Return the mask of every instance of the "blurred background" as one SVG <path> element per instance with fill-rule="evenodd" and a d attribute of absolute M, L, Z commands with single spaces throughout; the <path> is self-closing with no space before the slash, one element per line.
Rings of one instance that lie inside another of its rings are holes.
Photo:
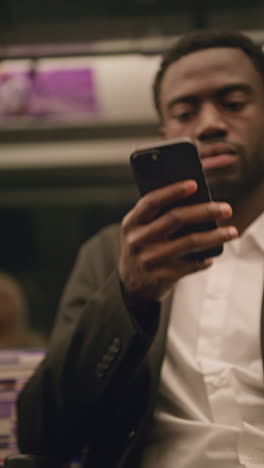
<path fill-rule="evenodd" d="M 81 0 L 46 0 L 40 3 L 33 0 L 1 0 L 0 7 L 0 270 L 7 273 L 18 282 L 23 291 L 28 309 L 29 324 L 36 332 L 48 336 L 52 326 L 59 298 L 81 243 L 105 225 L 120 220 L 138 197 L 129 165 L 129 155 L 136 147 L 157 139 L 157 120 L 152 103 L 151 89 L 153 77 L 158 65 L 161 51 L 181 34 L 196 28 L 225 27 L 243 30 L 260 43 L 264 42 L 264 1 L 186 0 L 99 0 L 92 2 Z M 0 322 L 3 308 L 0 302 Z"/>

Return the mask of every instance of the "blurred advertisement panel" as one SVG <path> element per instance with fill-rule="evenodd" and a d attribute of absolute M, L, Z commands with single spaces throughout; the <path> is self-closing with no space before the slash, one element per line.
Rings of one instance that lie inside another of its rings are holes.
<path fill-rule="evenodd" d="M 99 109 L 95 81 L 95 74 L 93 68 L 87 66 L 75 59 L 65 61 L 59 59 L 48 62 L 42 61 L 34 63 L 27 61 L 16 61 L 2 62 L 0 70 L 0 120 L 6 122 L 19 119 L 17 118 L 34 120 L 44 119 L 50 121 L 80 121 L 95 118 L 98 114 Z"/>

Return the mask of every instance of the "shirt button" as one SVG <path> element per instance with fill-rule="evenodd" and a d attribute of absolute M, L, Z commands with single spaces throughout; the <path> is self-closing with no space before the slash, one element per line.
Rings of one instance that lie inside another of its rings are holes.
<path fill-rule="evenodd" d="M 216 381 L 215 383 L 216 387 L 222 387 L 227 385 L 228 381 L 226 377 L 224 376 L 220 376 Z"/>
<path fill-rule="evenodd" d="M 253 463 L 254 464 L 261 464 L 259 463 L 263 462 L 263 454 L 262 450 L 261 453 L 258 451 L 256 451 L 256 453 L 252 453 L 251 451 L 251 453 L 248 457 L 249 462 Z"/>

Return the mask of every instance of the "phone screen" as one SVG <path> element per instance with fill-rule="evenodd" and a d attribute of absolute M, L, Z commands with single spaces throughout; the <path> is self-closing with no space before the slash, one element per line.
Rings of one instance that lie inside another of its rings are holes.
<path fill-rule="evenodd" d="M 168 206 L 159 213 L 159 215 L 173 207 L 190 205 L 200 203 L 208 202 L 212 200 L 200 159 L 196 146 L 190 140 L 176 140 L 178 141 L 164 143 L 150 147 L 137 150 L 131 155 L 130 161 L 141 196 L 151 191 L 176 182 L 189 179 L 193 179 L 197 182 L 198 188 L 194 194 L 187 198 L 178 201 Z M 203 223 L 184 226 L 173 235 L 174 238 L 186 235 L 193 232 L 199 232 L 214 229 L 219 225 L 214 221 Z M 199 260 L 221 254 L 223 250 L 223 245 L 203 251 L 195 252 L 187 257 L 192 260 Z"/>

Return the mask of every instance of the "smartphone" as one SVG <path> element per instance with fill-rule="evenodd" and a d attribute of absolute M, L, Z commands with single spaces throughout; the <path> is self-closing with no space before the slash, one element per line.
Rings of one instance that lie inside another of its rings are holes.
<path fill-rule="evenodd" d="M 191 140 L 187 139 L 180 139 L 158 143 L 152 146 L 141 148 L 133 152 L 130 157 L 130 161 L 139 191 L 142 196 L 151 191 L 182 180 L 192 179 L 197 182 L 198 188 L 196 192 L 189 197 L 178 201 L 168 206 L 160 212 L 158 216 L 174 207 L 190 205 L 212 201 L 212 199 L 203 169 L 197 148 Z M 172 238 L 183 236 L 193 232 L 201 232 L 217 228 L 219 224 L 215 221 L 210 221 L 204 223 L 188 225 L 183 227 L 173 234 Z M 220 255 L 223 250 L 223 244 L 209 249 L 189 254 L 186 258 L 193 260 L 201 260 L 208 257 L 212 257 Z"/>

